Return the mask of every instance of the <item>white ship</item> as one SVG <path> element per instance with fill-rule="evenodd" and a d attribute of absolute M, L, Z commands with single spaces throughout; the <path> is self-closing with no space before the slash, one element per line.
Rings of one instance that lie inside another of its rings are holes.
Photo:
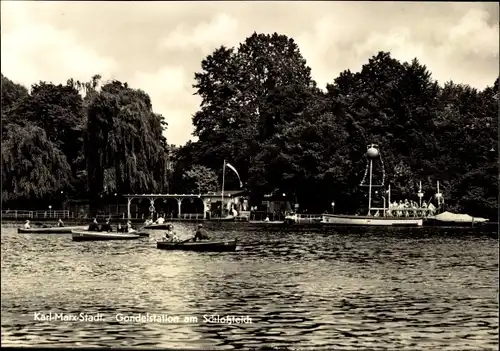
<path fill-rule="evenodd" d="M 373 177 L 373 162 L 379 160 L 383 168 L 383 162 L 379 150 L 376 145 L 372 144 L 368 146 L 366 156 L 368 161 L 365 176 L 361 182 L 361 186 L 368 186 L 368 215 L 362 216 L 323 214 L 321 222 L 322 224 L 342 226 L 422 226 L 424 216 L 425 218 L 431 209 L 427 208 L 404 208 L 398 209 L 385 206 L 385 196 L 384 199 L 384 207 L 380 208 L 372 208 L 372 187 L 384 187 L 385 173 L 383 169 L 384 175 L 381 184 L 376 185 L 372 183 Z M 363 184 L 365 179 L 369 169 L 369 185 Z M 420 189 L 418 196 L 421 198 L 423 194 Z M 390 185 L 388 192 L 389 196 L 389 205 L 390 203 Z M 375 215 L 371 214 L 375 211 Z"/>

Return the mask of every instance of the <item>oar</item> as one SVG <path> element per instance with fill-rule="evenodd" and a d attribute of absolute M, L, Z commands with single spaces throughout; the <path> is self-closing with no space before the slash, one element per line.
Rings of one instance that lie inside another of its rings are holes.
<path fill-rule="evenodd" d="M 193 239 L 191 238 L 188 239 L 181 242 L 175 243 L 175 246 L 189 242 L 189 241 Z"/>

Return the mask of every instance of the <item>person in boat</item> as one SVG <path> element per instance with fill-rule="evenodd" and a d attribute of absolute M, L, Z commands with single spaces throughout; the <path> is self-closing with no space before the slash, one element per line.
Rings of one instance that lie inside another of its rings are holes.
<path fill-rule="evenodd" d="M 202 240 L 210 240 L 210 238 L 206 230 L 204 229 L 202 224 L 199 224 L 198 226 L 198 230 L 197 230 L 193 239 L 194 242 Z"/>
<path fill-rule="evenodd" d="M 30 221 L 28 220 L 27 219 L 24 225 L 24 229 L 31 229 Z"/>
<path fill-rule="evenodd" d="M 96 218 L 94 218 L 92 222 L 90 224 L 88 228 L 88 231 L 99 231 L 99 226 Z"/>
<path fill-rule="evenodd" d="M 164 240 L 168 241 L 172 241 L 173 235 L 173 226 L 169 224 L 168 226 L 167 224 L 167 229 L 164 235 Z"/>
<path fill-rule="evenodd" d="M 156 222 L 158 224 L 162 224 L 166 221 L 165 220 L 161 214 L 157 219 Z"/>
<path fill-rule="evenodd" d="M 176 233 L 173 229 L 174 229 L 174 226 L 171 224 L 170 223 L 167 227 L 167 231 L 165 233 L 164 239 L 167 241 L 174 242 L 178 241 L 178 237 Z"/>
<path fill-rule="evenodd" d="M 132 227 L 132 225 L 130 219 L 127 223 L 126 230 L 128 233 L 132 233 L 137 231 Z"/>
<path fill-rule="evenodd" d="M 150 225 L 154 223 L 152 219 L 153 218 L 148 218 L 145 222 L 144 224 L 145 226 Z"/>
<path fill-rule="evenodd" d="M 101 225 L 101 227 L 100 231 L 103 232 L 112 232 L 112 228 L 110 224 L 110 219 L 107 219 L 105 224 Z"/>
<path fill-rule="evenodd" d="M 118 223 L 117 228 L 117 232 L 125 232 L 127 228 L 125 227 L 127 226 L 122 226 L 122 224 L 120 223 Z"/>
<path fill-rule="evenodd" d="M 59 218 L 57 226 L 60 227 L 64 227 L 64 224 L 62 220 L 60 219 Z"/>

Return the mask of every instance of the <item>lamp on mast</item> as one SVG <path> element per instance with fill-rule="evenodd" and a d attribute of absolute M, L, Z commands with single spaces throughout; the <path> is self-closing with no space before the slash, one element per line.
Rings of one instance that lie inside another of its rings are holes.
<path fill-rule="evenodd" d="M 379 156 L 379 151 L 374 144 L 371 144 L 368 148 L 366 155 L 369 159 L 369 179 L 368 210 L 368 216 L 372 215 L 371 214 L 372 187 L 373 169 L 373 160 Z"/>
<path fill-rule="evenodd" d="M 422 205 L 422 199 L 424 195 L 424 193 L 422 191 L 422 185 L 420 180 L 419 186 L 419 190 L 417 194 L 419 198 L 419 206 L 421 209 Z"/>

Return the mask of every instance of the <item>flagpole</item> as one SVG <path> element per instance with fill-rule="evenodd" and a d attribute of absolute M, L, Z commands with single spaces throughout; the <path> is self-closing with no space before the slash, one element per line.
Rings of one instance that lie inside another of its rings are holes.
<path fill-rule="evenodd" d="M 389 183 L 388 188 L 388 205 L 389 211 L 390 213 L 391 203 L 391 186 Z"/>
<path fill-rule="evenodd" d="M 224 194 L 225 176 L 225 170 L 226 162 L 224 158 L 223 169 L 223 176 L 222 185 L 222 189 L 221 196 L 222 194 L 221 211 L 221 219 L 223 218 L 224 204 Z"/>

